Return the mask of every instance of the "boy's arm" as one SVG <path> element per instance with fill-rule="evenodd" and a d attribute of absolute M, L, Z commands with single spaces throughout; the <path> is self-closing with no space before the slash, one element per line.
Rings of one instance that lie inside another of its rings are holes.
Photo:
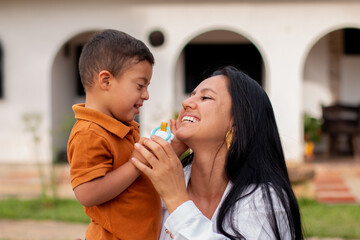
<path fill-rule="evenodd" d="M 113 171 L 109 172 L 104 176 L 82 184 L 74 188 L 74 192 L 77 199 L 83 206 L 88 207 L 99 205 L 113 199 L 121 193 L 133 183 L 140 174 L 140 172 L 131 162 L 127 162 L 121 166 Z"/>

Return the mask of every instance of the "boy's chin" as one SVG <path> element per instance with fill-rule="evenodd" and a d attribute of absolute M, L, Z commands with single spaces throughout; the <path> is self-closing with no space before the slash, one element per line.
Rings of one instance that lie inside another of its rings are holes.
<path fill-rule="evenodd" d="M 117 120 L 127 125 L 131 123 L 134 119 L 135 118 L 123 118 L 121 119 L 117 118 Z"/>

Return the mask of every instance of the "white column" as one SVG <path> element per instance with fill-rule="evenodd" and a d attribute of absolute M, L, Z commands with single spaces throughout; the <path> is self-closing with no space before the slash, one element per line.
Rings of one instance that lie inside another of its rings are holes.
<path fill-rule="evenodd" d="M 267 83 L 267 91 L 273 106 L 284 151 L 286 161 L 294 161 L 299 162 L 303 161 L 303 132 L 301 108 L 302 78 L 301 80 L 302 72 L 301 65 L 298 57 L 296 57 L 296 51 L 293 51 L 289 45 L 290 49 L 284 49 L 287 45 L 278 44 L 284 47 L 279 51 L 272 52 L 269 67 Z M 291 54 L 291 56 L 287 56 L 286 54 Z"/>

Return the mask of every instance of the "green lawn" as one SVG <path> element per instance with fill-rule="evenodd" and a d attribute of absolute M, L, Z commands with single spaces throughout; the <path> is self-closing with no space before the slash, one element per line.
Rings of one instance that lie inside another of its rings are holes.
<path fill-rule="evenodd" d="M 45 202 L 38 199 L 27 200 L 11 199 L 7 199 L 3 200 L 0 200 L 0 218 L 5 219 L 29 219 L 42 220 L 47 219 L 63 221 L 70 222 L 90 223 L 89 217 L 85 214 L 81 205 L 76 200 L 64 199 L 59 199 L 51 201 L 50 200 Z"/>
<path fill-rule="evenodd" d="M 360 239 L 360 204 L 336 204 L 330 205 L 318 203 L 312 200 L 301 199 L 299 202 L 305 236 L 310 237 L 310 236 L 323 237 L 340 237 L 345 238 Z"/>
<path fill-rule="evenodd" d="M 360 204 L 344 204 L 329 205 L 318 203 L 312 200 L 300 199 L 299 203 L 302 216 L 302 220 L 304 228 L 305 237 L 336 237 L 356 239 L 360 239 Z M 40 200 L 30 200 L 8 199 L 6 200 L 0 200 L 0 218 L 7 219 L 34 219 L 39 220 L 48 219 L 72 222 L 88 223 L 89 219 L 85 214 L 81 205 L 75 200 L 59 200 L 44 202 Z"/>

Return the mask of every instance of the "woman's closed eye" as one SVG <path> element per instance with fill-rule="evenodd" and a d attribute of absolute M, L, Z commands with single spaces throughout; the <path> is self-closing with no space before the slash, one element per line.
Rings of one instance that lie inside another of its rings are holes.
<path fill-rule="evenodd" d="M 201 100 L 212 100 L 213 98 L 209 96 L 201 96 Z"/>

